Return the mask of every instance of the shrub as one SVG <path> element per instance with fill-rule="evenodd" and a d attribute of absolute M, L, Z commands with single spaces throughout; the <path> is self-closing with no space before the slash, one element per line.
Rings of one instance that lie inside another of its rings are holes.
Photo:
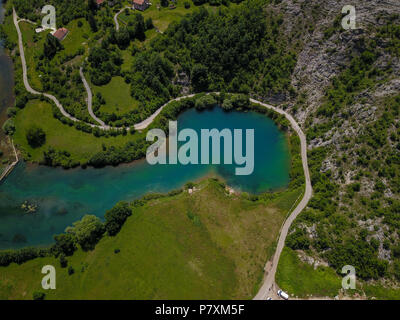
<path fill-rule="evenodd" d="M 329 251 L 324 254 L 325 258 L 327 258 L 329 263 L 340 273 L 341 268 L 345 265 L 352 265 L 356 268 L 357 276 L 363 279 L 377 279 L 386 275 L 388 266 L 388 262 L 377 257 L 377 249 L 373 248 L 368 242 L 361 240 L 356 240 L 352 239 L 337 245 Z"/>
<path fill-rule="evenodd" d="M 54 236 L 55 243 L 56 242 L 53 246 L 53 251 L 54 251 L 56 255 L 61 254 L 65 255 L 66 256 L 71 256 L 77 248 L 75 244 L 75 239 L 74 235 L 70 234 L 62 234 Z"/>
<path fill-rule="evenodd" d="M 222 104 L 222 108 L 227 111 L 231 110 L 232 108 L 233 110 L 233 104 L 231 100 L 229 99 L 225 99 Z"/>
<path fill-rule="evenodd" d="M 46 139 L 46 135 L 44 131 L 40 127 L 33 125 L 27 130 L 26 135 L 26 137 L 29 144 L 32 148 L 37 148 L 41 146 L 45 143 Z"/>
<path fill-rule="evenodd" d="M 188 182 L 185 184 L 185 188 L 188 189 L 193 189 L 194 185 L 194 183 L 192 182 Z"/>
<path fill-rule="evenodd" d="M 109 235 L 113 236 L 117 234 L 126 220 L 128 216 L 132 215 L 132 211 L 128 203 L 124 202 L 119 202 L 117 205 L 110 210 L 106 212 L 105 217 L 105 227 Z"/>
<path fill-rule="evenodd" d="M 213 96 L 209 95 L 204 95 L 196 100 L 195 105 L 195 106 L 197 110 L 201 110 L 205 109 L 210 108 L 216 105 L 217 102 Z"/>
<path fill-rule="evenodd" d="M 74 223 L 72 227 L 68 227 L 66 230 L 67 233 L 74 235 L 78 243 L 79 243 L 83 250 L 89 250 L 93 249 L 102 236 L 104 232 L 104 226 L 102 222 L 101 222 L 99 218 L 93 215 L 85 215 L 81 220 Z"/>
<path fill-rule="evenodd" d="M 149 19 L 146 19 L 145 23 L 146 27 L 147 30 L 151 30 L 150 29 L 154 28 L 153 22 L 151 18 L 147 18 Z"/>
<path fill-rule="evenodd" d="M 400 280 L 400 261 L 398 260 L 394 262 L 393 266 L 394 270 L 394 274 L 397 280 Z"/>
<path fill-rule="evenodd" d="M 64 254 L 63 253 L 61 254 L 60 255 L 59 261 L 60 259 L 60 264 L 61 268 L 63 268 L 67 267 L 68 262 L 67 259 L 66 259 Z"/>
<path fill-rule="evenodd" d="M 0 252 L 0 266 L 7 266 L 12 263 L 22 264 L 23 263 L 30 260 L 34 259 L 38 257 L 44 257 L 49 255 L 50 254 L 50 250 L 46 249 L 30 248 L 22 248 L 24 249 L 5 251 Z"/>
<path fill-rule="evenodd" d="M 11 118 L 15 116 L 17 112 L 17 108 L 13 107 L 9 107 L 7 110 L 7 115 L 10 119 Z"/>
<path fill-rule="evenodd" d="M 45 293 L 37 291 L 36 290 L 33 294 L 33 300 L 44 300 L 45 296 Z"/>
<path fill-rule="evenodd" d="M 15 125 L 13 120 L 12 119 L 8 119 L 3 125 L 2 129 L 6 135 L 13 135 L 13 134 L 15 131 Z"/>
<path fill-rule="evenodd" d="M 73 267 L 71 266 L 69 266 L 68 269 L 68 275 L 70 275 L 74 274 L 75 271 Z"/>
<path fill-rule="evenodd" d="M 287 246 L 294 250 L 298 250 L 299 249 L 304 250 L 308 249 L 310 245 L 310 241 L 306 233 L 303 229 L 297 229 L 297 230 L 287 236 L 286 242 Z"/>

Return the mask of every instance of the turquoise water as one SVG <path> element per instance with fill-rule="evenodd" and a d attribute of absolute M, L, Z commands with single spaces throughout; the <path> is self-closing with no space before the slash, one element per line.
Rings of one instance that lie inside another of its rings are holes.
<path fill-rule="evenodd" d="M 257 193 L 286 187 L 289 181 L 289 153 L 285 136 L 269 118 L 258 113 L 224 112 L 221 108 L 217 107 L 212 110 L 203 111 L 189 110 L 178 117 L 178 129 L 191 128 L 199 132 L 200 128 L 210 129 L 215 128 L 221 130 L 225 128 L 255 129 L 255 170 L 250 176 L 236 176 L 234 172 L 236 165 L 149 165 L 145 160 L 126 165 L 114 167 L 65 170 L 57 168 L 19 164 L 6 180 L 0 184 L 0 249 L 13 248 L 31 245 L 44 245 L 52 243 L 53 235 L 63 232 L 67 226 L 78 220 L 85 214 L 94 214 L 101 217 L 120 200 L 132 200 L 150 192 L 166 192 L 181 187 L 187 182 L 199 179 L 209 174 L 216 174 L 223 178 L 233 188 L 252 193 Z M 25 201 L 38 207 L 36 213 L 27 213 L 20 207 Z"/>

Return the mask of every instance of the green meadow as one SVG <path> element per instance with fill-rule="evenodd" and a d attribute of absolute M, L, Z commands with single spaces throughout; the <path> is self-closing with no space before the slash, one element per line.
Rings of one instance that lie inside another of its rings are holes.
<path fill-rule="evenodd" d="M 40 79 L 40 75 L 36 69 L 36 66 L 39 54 L 41 53 L 46 36 L 50 31 L 45 31 L 40 34 L 35 36 L 35 31 L 34 29 L 38 26 L 25 22 L 20 22 L 19 25 L 21 30 L 24 48 L 27 67 L 28 74 L 28 78 L 29 82 L 33 88 L 39 91 L 43 90 L 42 84 Z"/>
<path fill-rule="evenodd" d="M 93 154 L 102 151 L 103 143 L 106 147 L 113 146 L 124 146 L 127 142 L 140 138 L 140 132 L 133 135 L 127 134 L 126 136 L 120 135 L 116 137 L 96 137 L 92 134 L 86 133 L 64 124 L 53 117 L 51 105 L 47 101 L 34 100 L 30 100 L 26 107 L 18 112 L 15 119 L 16 131 L 13 137 L 15 143 L 22 152 L 27 160 L 38 162 L 42 159 L 44 149 L 45 151 L 50 145 L 58 150 L 65 150 L 71 153 L 71 158 L 78 161 L 88 160 Z M 28 143 L 26 137 L 26 132 L 31 125 L 36 125 L 42 128 L 46 134 L 46 143 L 39 148 L 32 148 Z"/>
<path fill-rule="evenodd" d="M 284 247 L 279 262 L 276 275 L 276 281 L 279 287 L 291 295 L 306 298 L 310 295 L 322 297 L 333 297 L 337 295 L 342 286 L 341 284 L 342 278 L 337 275 L 333 269 L 319 265 L 315 270 L 313 266 L 301 261 L 296 252 L 287 247 Z"/>
<path fill-rule="evenodd" d="M 174 196 L 163 197 L 147 201 L 143 207 L 134 207 L 133 215 L 129 217 L 119 234 L 114 237 L 104 236 L 93 251 L 85 252 L 79 249 L 73 256 L 67 257 L 68 263 L 74 270 L 73 274 L 69 275 L 66 268 L 61 268 L 58 260 L 52 257 L 40 258 L 19 265 L 13 264 L 7 267 L 0 267 L 0 299 L 32 299 L 34 291 L 41 291 L 42 267 L 49 264 L 56 268 L 57 289 L 46 291 L 46 299 L 251 299 L 261 284 L 263 270 L 268 254 L 273 248 L 281 224 L 287 212 L 277 204 L 289 195 L 285 192 L 281 193 L 273 200 L 253 202 L 239 196 L 229 196 L 221 183 L 213 179 L 201 180 L 192 196 L 186 191 Z"/>
<path fill-rule="evenodd" d="M 193 12 L 196 7 L 191 0 L 187 0 L 190 4 L 190 8 L 186 9 L 184 6 L 184 1 L 177 1 L 175 10 L 168 7 L 162 7 L 160 4 L 160 0 L 156 0 L 152 2 L 151 0 L 152 4 L 149 8 L 142 12 L 144 18 L 146 19 L 151 18 L 155 27 L 162 31 L 162 32 L 166 30 L 169 24 L 175 21 L 178 21 L 182 18 L 187 14 Z M 131 10 L 126 13 L 126 11 L 120 14 L 118 18 L 122 26 L 127 25 L 132 18 L 135 11 Z M 208 8 L 210 5 L 203 5 Z"/>
<path fill-rule="evenodd" d="M 91 84 L 91 87 L 93 91 L 93 94 L 100 93 L 105 100 L 107 104 L 100 106 L 100 111 L 108 113 L 114 113 L 118 115 L 126 114 L 128 112 L 138 108 L 139 102 L 132 97 L 130 93 L 130 85 L 126 83 L 122 77 L 118 76 L 113 78 L 107 85 L 102 86 L 98 86 Z"/>

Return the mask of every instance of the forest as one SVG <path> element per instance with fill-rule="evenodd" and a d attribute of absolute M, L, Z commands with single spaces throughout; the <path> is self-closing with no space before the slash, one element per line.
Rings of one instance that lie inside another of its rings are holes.
<path fill-rule="evenodd" d="M 62 0 L 54 0 L 49 2 L 57 8 L 57 27 L 63 26 L 75 19 L 84 18 L 90 27 L 95 41 L 89 50 L 88 63 L 84 64 L 84 70 L 88 73 L 92 83 L 99 86 L 106 85 L 116 76 L 122 76 L 131 87 L 131 96 L 139 102 L 139 108 L 120 115 L 99 110 L 103 99 L 95 99 L 94 111 L 110 126 L 130 126 L 143 120 L 169 100 L 178 96 L 184 88 L 176 82 L 178 74 L 185 74 L 189 79 L 191 92 L 220 91 L 236 92 L 268 96 L 281 95 L 293 95 L 294 91 L 290 84 L 290 77 L 296 62 L 296 53 L 289 50 L 281 26 L 283 18 L 262 9 L 266 1 L 258 0 L 245 1 L 238 8 L 230 7 L 228 2 L 209 1 L 219 9 L 214 12 L 201 6 L 179 21 L 172 22 L 163 34 L 159 34 L 139 49 L 133 43 L 136 39 L 143 43 L 146 39 L 145 31 L 155 28 L 151 19 L 145 20 L 141 13 L 134 13 L 128 24 L 116 32 L 112 19 L 113 14 L 109 7 L 99 9 L 92 0 L 87 3 L 83 1 L 70 1 L 67 6 Z M 37 54 L 35 59 L 39 60 L 35 70 L 42 75 L 40 80 L 45 91 L 55 94 L 67 111 L 75 117 L 86 122 L 93 123 L 85 108 L 85 93 L 79 75 L 78 67 L 73 61 L 85 54 L 83 47 L 71 53 L 66 54 L 62 44 L 48 36 L 43 46 L 42 54 Z M 19 16 L 35 21 L 41 21 L 40 11 L 31 9 L 44 6 L 44 1 L 12 0 Z M 133 61 L 129 71 L 120 72 L 123 62 L 122 50 L 131 50 Z M 69 122 L 55 111 L 55 117 L 62 119 L 65 124 Z M 78 129 L 93 131 L 81 124 Z M 207 2 L 199 1 L 194 4 L 199 5 Z M 82 28 L 82 21 L 77 26 Z"/>

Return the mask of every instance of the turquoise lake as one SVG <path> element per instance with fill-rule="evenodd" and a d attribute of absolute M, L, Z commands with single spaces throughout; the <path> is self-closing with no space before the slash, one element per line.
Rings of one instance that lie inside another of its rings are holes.
<path fill-rule="evenodd" d="M 181 114 L 178 119 L 178 131 L 189 127 L 199 132 L 203 129 L 255 129 L 254 140 L 255 149 L 254 172 L 248 176 L 235 176 L 236 165 L 150 165 L 144 160 L 116 167 L 108 167 L 100 169 L 89 168 L 85 169 L 80 168 L 69 170 L 20 163 L 0 185 L 0 249 L 47 245 L 53 242 L 53 235 L 63 232 L 65 228 L 86 214 L 94 214 L 102 218 L 106 211 L 122 200 L 133 200 L 151 192 L 165 192 L 182 187 L 187 181 L 194 181 L 211 174 L 219 176 L 230 186 L 237 190 L 255 193 L 285 188 L 289 181 L 290 156 L 285 135 L 278 128 L 272 120 L 263 115 L 252 112 L 244 113 L 235 111 L 227 113 L 218 107 L 201 112 L 192 109 Z M 25 201 L 38 207 L 36 213 L 26 213 L 21 207 Z"/>
<path fill-rule="evenodd" d="M 290 157 L 285 135 L 280 131 L 272 120 L 263 115 L 255 113 L 225 112 L 219 107 L 201 112 L 189 110 L 178 117 L 178 129 L 191 128 L 199 133 L 201 129 L 255 129 L 255 148 L 254 171 L 250 176 L 235 176 L 236 165 L 150 165 L 144 160 L 116 167 L 108 167 L 101 169 L 92 168 L 67 170 L 27 164 L 20 162 L 8 177 L 0 185 L 0 249 L 16 248 L 31 246 L 45 246 L 53 242 L 53 236 L 63 232 L 67 226 L 80 219 L 86 214 L 94 214 L 102 219 L 106 211 L 122 200 L 133 200 L 151 192 L 166 192 L 182 187 L 187 181 L 194 181 L 209 175 L 220 176 L 227 184 L 235 189 L 252 193 L 257 193 L 285 188 L 289 182 Z M 3 52 L 0 40 L 0 127 L 5 119 L 5 110 L 13 104 L 13 74 L 12 61 Z M 36 213 L 28 213 L 20 207 L 26 202 L 37 206 Z M 0 22 L 2 13 L 0 0 Z"/>

